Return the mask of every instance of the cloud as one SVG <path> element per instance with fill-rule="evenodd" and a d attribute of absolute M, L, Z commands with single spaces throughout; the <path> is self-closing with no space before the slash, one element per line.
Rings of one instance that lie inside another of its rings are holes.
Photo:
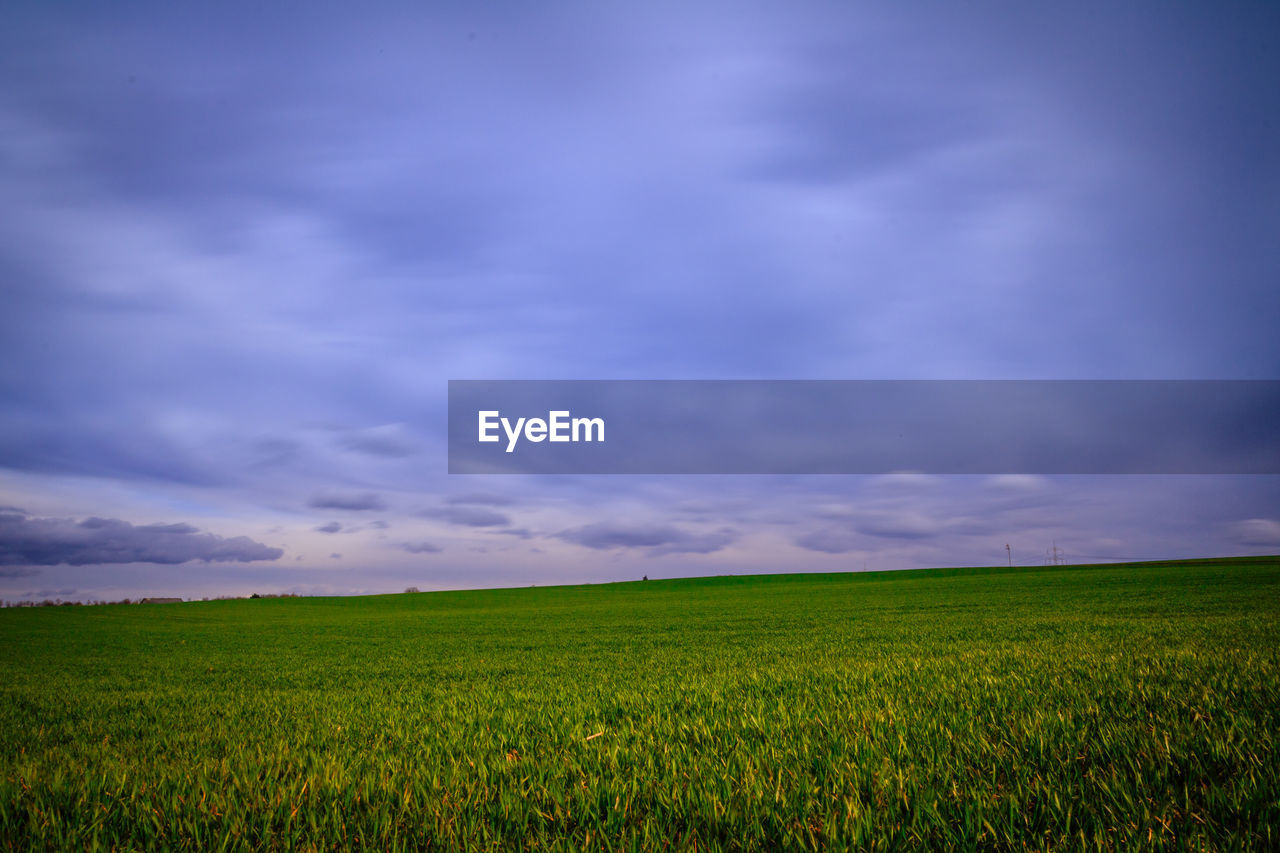
<path fill-rule="evenodd" d="M 414 543 L 410 542 L 400 543 L 397 547 L 411 554 L 441 553 L 443 548 L 434 544 L 425 541 Z"/>
<path fill-rule="evenodd" d="M 911 541 L 921 541 L 936 538 L 944 534 L 971 535 L 988 533 L 991 529 L 991 521 L 970 515 L 958 515 L 947 518 L 906 509 L 875 509 L 859 510 L 840 507 L 835 509 L 817 511 L 816 517 L 840 522 L 794 537 L 793 543 L 808 550 L 837 554 L 865 548 L 871 545 L 864 537 Z"/>
<path fill-rule="evenodd" d="M 355 511 L 386 510 L 386 503 L 376 493 L 351 494 L 343 494 L 328 493 L 315 496 L 308 505 L 313 508 L 346 510 Z"/>
<path fill-rule="evenodd" d="M 32 418 L 14 418 L 0 425 L 0 467 L 36 473 L 78 475 L 119 479 L 177 483 L 207 487 L 226 484 L 226 472 L 218 470 L 168 437 L 153 430 L 136 427 L 132 429 L 110 428 L 97 424 L 76 427 L 77 413 L 68 407 L 64 420 L 43 422 Z"/>
<path fill-rule="evenodd" d="M 268 468 L 285 464 L 292 461 L 298 457 L 303 445 L 295 439 L 278 436 L 268 436 L 249 442 L 252 461 L 249 465 L 259 468 Z"/>
<path fill-rule="evenodd" d="M 44 599 L 55 598 L 62 598 L 73 595 L 77 592 L 77 588 L 63 588 L 61 589 L 49 589 L 39 590 L 31 594 L 31 596 Z"/>
<path fill-rule="evenodd" d="M 209 506 L 212 517 L 259 518 L 242 531 L 186 513 L 185 520 L 223 533 L 254 533 L 326 488 L 421 495 L 418 505 L 504 509 L 503 491 L 565 514 L 542 534 L 608 518 L 635 521 L 686 503 L 692 512 L 660 518 L 692 532 L 765 527 L 832 553 L 862 543 L 896 554 L 936 547 L 970 560 L 963 535 L 922 539 L 909 521 L 870 520 L 885 536 L 859 533 L 856 515 L 883 498 L 944 521 L 962 513 L 1003 523 L 1018 555 L 1072 530 L 1117 538 L 1134 554 L 1230 552 L 1239 538 L 1270 541 L 1264 526 L 1280 502 L 1263 478 L 1224 485 L 1055 481 L 1041 493 L 962 482 L 604 478 L 466 481 L 440 472 L 445 380 L 452 376 L 582 376 L 585 352 L 593 378 L 1262 377 L 1280 360 L 1274 269 L 1275 149 L 1261 133 L 1279 112 L 1273 13 L 1262 3 L 1221 16 L 1054 6 L 1012 15 L 989 8 L 928 16 L 859 4 L 694 11 L 637 4 L 592 15 L 588 38 L 575 14 L 452 11 L 399 5 L 368 14 L 330 6 L 298 28 L 291 16 L 268 16 L 248 30 L 234 10 L 201 16 L 211 39 L 185 39 L 186 14 L 65 15 L 34 3 L 0 32 L 9 86 L 0 104 L 0 468 L 21 469 L 0 500 L 81 519 L 107 494 L 137 496 L 113 515 L 148 520 L 154 506 Z M 572 558 L 519 569 L 513 559 L 459 566 L 449 583 L 514 582 L 526 570 L 541 583 L 608 570 L 605 551 L 557 545 Z M 336 506 L 312 510 L 304 525 L 385 516 Z M 364 589 L 380 566 L 363 563 L 335 589 Z M 832 499 L 848 504 L 844 518 L 820 518 L 805 505 Z M 517 534 L 472 520 L 449 532 Z M 393 575 L 401 552 L 381 549 Z M 721 499 L 749 490 L 740 510 Z M 1058 345 L 1040 347 L 1048 323 Z"/>
<path fill-rule="evenodd" d="M 510 524 L 510 518 L 501 513 L 477 507 L 457 506 L 424 510 L 419 513 L 420 517 L 440 519 L 448 523 L 462 526 L 477 527 L 506 526 Z"/>
<path fill-rule="evenodd" d="M 474 505 L 507 506 L 513 505 L 515 501 L 511 498 L 499 495 L 480 493 L 470 493 L 449 497 L 445 502 L 451 505 Z"/>
<path fill-rule="evenodd" d="M 921 539 L 936 535 L 940 530 L 940 525 L 933 519 L 915 512 L 896 512 L 886 511 L 862 515 L 855 523 L 855 527 L 859 532 L 878 537 L 909 539 Z"/>
<path fill-rule="evenodd" d="M 1242 544 L 1252 546 L 1280 548 L 1280 520 L 1261 518 L 1254 518 L 1237 522 L 1233 526 L 1233 531 L 1238 541 Z"/>
<path fill-rule="evenodd" d="M 389 424 L 350 432 L 340 438 L 339 443 L 345 449 L 379 457 L 392 458 L 402 458 L 410 456 L 416 452 L 416 447 L 402 424 Z"/>
<path fill-rule="evenodd" d="M 916 472 L 896 472 L 894 473 L 874 476 L 870 481 L 873 486 L 889 490 L 916 491 L 923 491 L 936 487 L 940 481 L 938 476 Z"/>
<path fill-rule="evenodd" d="M 1038 475 L 1024 474 L 1003 474 L 986 478 L 985 485 L 994 490 L 1017 493 L 1036 492 L 1044 490 L 1049 486 L 1050 482 L 1047 478 Z"/>
<path fill-rule="evenodd" d="M 859 547 L 859 538 L 853 531 L 829 528 L 816 531 L 797 537 L 793 540 L 794 544 L 805 549 L 824 553 L 835 554 L 845 553 L 854 550 Z"/>
<path fill-rule="evenodd" d="M 497 530 L 492 532 L 503 535 L 513 536 L 522 539 L 530 539 L 534 535 L 526 528 L 506 528 L 508 529 Z"/>
<path fill-rule="evenodd" d="M 35 518 L 14 514 L 0 515 L 0 565 L 86 565 L 142 562 L 172 565 L 191 561 L 244 562 L 277 560 L 283 553 L 282 549 L 270 547 L 243 536 L 229 538 L 202 532 L 186 523 L 135 526 L 123 520 L 92 517 L 76 523 L 74 519 Z"/>
<path fill-rule="evenodd" d="M 674 541 L 681 536 L 680 530 L 669 526 L 631 526 L 602 523 L 593 523 L 577 528 L 563 531 L 554 537 L 589 548 L 604 550 L 614 548 L 654 547 Z"/>
<path fill-rule="evenodd" d="M 390 528 L 390 524 L 382 520 L 377 520 L 364 524 L 342 524 L 336 521 L 331 521 L 312 529 L 319 533 L 333 534 L 339 533 L 352 534 L 367 530 L 385 530 Z"/>
<path fill-rule="evenodd" d="M 0 578 L 7 579 L 13 579 L 33 576 L 40 573 L 40 569 L 19 566 L 15 567 L 0 566 Z"/>
<path fill-rule="evenodd" d="M 620 548 L 638 548 L 649 549 L 650 556 L 681 553 L 709 553 L 722 549 L 737 538 L 736 532 L 726 528 L 710 533 L 693 533 L 668 525 L 626 525 L 598 522 L 556 533 L 555 538 L 585 547 L 600 550 Z"/>
<path fill-rule="evenodd" d="M 676 540 L 651 549 L 648 554 L 651 558 L 670 554 L 706 554 L 718 551 L 726 547 L 738 538 L 737 532 L 729 528 L 723 528 L 716 531 L 704 533 L 683 534 Z"/>

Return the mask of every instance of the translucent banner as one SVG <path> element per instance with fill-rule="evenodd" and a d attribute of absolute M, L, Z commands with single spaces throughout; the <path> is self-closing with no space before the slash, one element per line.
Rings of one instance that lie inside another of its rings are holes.
<path fill-rule="evenodd" d="M 938 474 L 1280 474 L 1280 380 L 779 380 L 757 381 L 612 380 L 457 380 L 449 382 L 448 472 L 462 474 L 878 474 L 905 471 Z"/>

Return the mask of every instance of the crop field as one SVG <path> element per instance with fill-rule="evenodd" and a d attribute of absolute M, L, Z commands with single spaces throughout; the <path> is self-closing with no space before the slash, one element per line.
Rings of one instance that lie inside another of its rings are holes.
<path fill-rule="evenodd" d="M 1280 849 L 1280 558 L 1157 564 L 705 578 L 607 585 L 329 598 L 0 610 L 0 849 L 492 849 L 497 850 Z"/>

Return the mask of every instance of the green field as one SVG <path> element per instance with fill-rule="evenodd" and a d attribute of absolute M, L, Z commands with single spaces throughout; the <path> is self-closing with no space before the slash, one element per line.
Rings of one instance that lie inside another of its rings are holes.
<path fill-rule="evenodd" d="M 179 604 L 0 610 L 0 848 L 242 848 L 770 850 L 807 849 L 1280 849 L 1280 558 L 1125 566 L 935 570 L 894 573 L 728 577 L 608 585 L 340 598 L 242 600 Z"/>

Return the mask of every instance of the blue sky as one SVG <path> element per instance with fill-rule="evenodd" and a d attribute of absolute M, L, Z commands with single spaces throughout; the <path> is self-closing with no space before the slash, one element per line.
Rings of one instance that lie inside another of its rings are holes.
<path fill-rule="evenodd" d="M 330 592 L 578 582 L 730 572 L 837 570 L 1002 562 L 1040 563 L 1055 540 L 1070 559 L 1148 558 L 1280 552 L 1280 477 L 450 477 L 444 472 L 447 379 L 1280 378 L 1280 89 L 1280 16 L 1273 5 L 871 4 L 865 3 L 465 5 L 226 4 L 200 10 L 165 4 L 7 4 L 0 12 L 0 507 L 0 598 Z"/>

